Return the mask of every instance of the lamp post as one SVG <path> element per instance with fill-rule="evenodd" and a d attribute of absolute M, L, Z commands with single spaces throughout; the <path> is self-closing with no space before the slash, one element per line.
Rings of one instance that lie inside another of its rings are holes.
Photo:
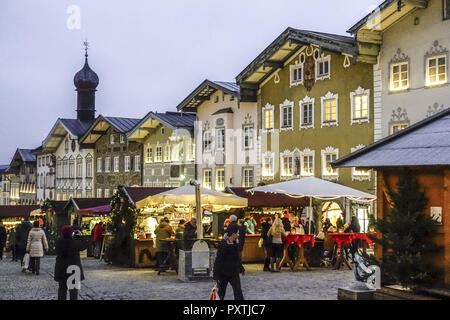
<path fill-rule="evenodd" d="M 197 228 L 197 238 L 202 240 L 203 236 L 202 215 L 201 202 L 201 193 L 200 184 L 198 180 L 191 180 L 189 184 L 195 186 L 196 206 L 196 210 Z"/>

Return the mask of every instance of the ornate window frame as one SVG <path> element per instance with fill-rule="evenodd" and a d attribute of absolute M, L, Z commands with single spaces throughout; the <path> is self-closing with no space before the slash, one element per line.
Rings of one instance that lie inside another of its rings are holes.
<path fill-rule="evenodd" d="M 370 123 L 370 89 L 365 89 L 360 86 L 359 86 L 355 91 L 350 93 L 351 109 L 351 125 L 355 124 Z M 354 99 L 358 96 L 365 96 L 363 95 L 367 96 L 367 117 L 365 118 L 354 118 L 354 113 L 355 103 Z"/>
<path fill-rule="evenodd" d="M 426 53 L 424 58 L 425 68 L 425 87 L 430 88 L 437 87 L 445 85 L 449 83 L 449 50 L 441 45 L 438 40 L 435 40 L 432 47 Z M 442 56 L 445 60 L 445 82 L 429 83 L 429 60 L 434 59 L 442 58 Z"/>
<path fill-rule="evenodd" d="M 352 181 L 370 181 L 371 179 L 371 171 L 369 170 L 356 170 L 356 167 L 352 167 Z M 352 153 L 365 147 L 365 145 L 361 144 L 358 145 L 358 146 L 351 148 L 350 152 Z M 357 171 L 362 173 L 359 174 L 358 175 Z M 366 172 L 367 173 L 364 173 L 362 172 Z"/>
<path fill-rule="evenodd" d="M 327 172 L 326 167 L 326 155 L 331 154 L 336 154 L 336 159 L 340 158 L 339 157 L 339 149 L 330 146 L 326 148 L 321 150 L 321 154 L 322 172 L 322 179 L 327 180 L 338 180 L 339 176 L 339 169 L 336 168 L 334 174 Z"/>
<path fill-rule="evenodd" d="M 212 169 L 210 168 L 205 168 L 204 170 L 203 168 L 202 183 L 203 184 L 202 187 L 203 187 L 210 190 L 213 188 L 213 178 Z M 209 186 L 207 186 L 206 181 L 206 172 L 210 173 L 209 174 Z"/>
<path fill-rule="evenodd" d="M 307 129 L 314 128 L 315 119 L 314 115 L 315 103 L 315 98 L 311 98 L 308 96 L 307 95 L 304 99 L 299 101 L 300 119 L 300 127 L 299 125 L 300 130 L 303 129 Z M 303 105 L 305 104 L 312 104 L 312 123 L 310 124 L 303 124 Z"/>
<path fill-rule="evenodd" d="M 243 124 L 242 127 L 242 150 L 253 150 L 255 146 L 255 131 L 253 122 L 248 124 Z M 248 138 L 249 146 L 245 146 L 246 131 L 247 127 L 249 131 L 247 132 L 249 133 Z"/>
<path fill-rule="evenodd" d="M 298 63 L 298 61 L 296 61 L 295 64 L 290 65 L 290 88 L 294 86 L 302 85 L 303 84 L 304 70 L 304 64 L 302 63 Z M 297 70 L 297 74 L 298 74 L 298 70 L 301 70 L 301 80 L 294 80 L 294 70 Z"/>
<path fill-rule="evenodd" d="M 310 177 L 315 175 L 315 150 L 312 150 L 308 148 L 307 148 L 302 151 L 300 151 L 301 164 L 300 173 L 301 177 Z M 304 156 L 312 156 L 312 174 L 305 174 L 304 169 L 305 168 L 304 161 Z"/>
<path fill-rule="evenodd" d="M 316 76 L 315 80 L 316 82 L 321 80 L 330 79 L 331 79 L 331 55 L 325 55 L 323 52 L 320 58 L 316 59 Z M 328 74 L 325 74 L 321 76 L 319 76 L 319 67 L 320 63 L 325 63 L 323 62 L 328 62 Z"/>
<path fill-rule="evenodd" d="M 410 89 L 411 70 L 410 69 L 410 60 L 409 56 L 404 53 L 403 53 L 401 48 L 398 48 L 394 57 L 390 60 L 389 65 L 389 92 L 393 93 L 398 92 L 406 91 Z M 406 87 L 402 87 L 402 86 L 396 89 L 393 86 L 393 70 L 395 66 L 399 66 L 403 65 L 406 64 L 407 66 L 407 85 Z"/>
<path fill-rule="evenodd" d="M 398 108 L 392 110 L 391 119 L 389 123 L 388 122 L 389 128 L 389 133 L 391 134 L 395 133 L 393 131 L 393 126 L 398 125 L 404 125 L 408 126 L 410 125 L 410 121 L 407 113 L 406 108 L 404 108 L 398 107 Z"/>
<path fill-rule="evenodd" d="M 281 153 L 280 154 L 280 180 L 288 180 L 294 177 L 294 151 L 286 150 Z M 287 157 L 291 157 L 292 159 L 292 174 L 285 174 L 284 171 L 284 158 L 286 158 Z"/>
<path fill-rule="evenodd" d="M 284 102 L 280 104 L 280 131 L 293 131 L 294 127 L 294 102 L 287 99 L 286 98 Z M 284 117 L 283 110 L 286 108 L 291 108 L 291 125 L 289 126 L 283 126 L 283 121 Z"/>
<path fill-rule="evenodd" d="M 272 180 L 274 179 L 275 167 L 275 153 L 270 151 L 266 151 L 266 152 L 262 154 L 262 180 Z M 266 158 L 271 158 L 272 162 L 271 168 L 271 172 L 269 175 L 265 170 Z"/>
<path fill-rule="evenodd" d="M 275 106 L 269 103 L 267 103 L 262 109 L 263 114 L 262 117 L 263 118 L 262 133 L 270 133 L 274 132 L 274 114 Z M 272 111 L 272 120 L 271 124 L 272 128 L 266 128 L 266 111 Z"/>
<path fill-rule="evenodd" d="M 339 124 L 339 117 L 338 119 L 339 111 L 339 94 L 333 94 L 333 93 L 329 91 L 326 95 L 321 97 L 321 128 L 325 127 L 338 126 Z M 326 122 L 324 121 L 325 117 L 325 101 L 331 100 L 335 99 L 336 101 L 336 120 L 334 121 L 328 121 Z"/>

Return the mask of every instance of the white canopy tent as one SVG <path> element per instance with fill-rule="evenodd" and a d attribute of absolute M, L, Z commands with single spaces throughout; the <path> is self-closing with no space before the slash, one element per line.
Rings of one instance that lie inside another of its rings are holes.
<path fill-rule="evenodd" d="M 137 209 L 149 206 L 166 205 L 168 204 L 175 205 L 196 206 L 196 197 L 195 186 L 191 185 L 187 185 L 182 187 L 177 188 L 151 196 L 137 202 L 136 207 Z M 216 191 L 204 188 L 201 188 L 201 206 L 211 206 L 215 212 L 216 211 L 228 210 L 232 208 L 244 208 L 248 206 L 248 200 L 245 198 L 239 197 L 235 195 Z"/>
<path fill-rule="evenodd" d="M 314 198 L 322 200 L 332 200 L 340 198 L 346 198 L 353 201 L 373 201 L 377 198 L 375 196 L 355 189 L 331 182 L 314 177 L 306 177 L 308 178 L 297 179 L 279 183 L 258 187 L 248 190 L 250 192 L 260 192 L 284 194 L 294 198 L 307 197 L 310 199 L 310 203 L 309 216 L 311 220 L 312 213 L 312 199 Z M 311 223 L 309 225 L 311 229 Z"/>

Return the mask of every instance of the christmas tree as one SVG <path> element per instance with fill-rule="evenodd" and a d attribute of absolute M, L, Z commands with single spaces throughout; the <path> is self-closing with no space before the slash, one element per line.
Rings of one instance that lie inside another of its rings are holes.
<path fill-rule="evenodd" d="M 431 239 L 436 231 L 436 223 L 430 216 L 425 213 L 428 201 L 417 180 L 413 178 L 410 174 L 405 174 L 399 178 L 397 186 L 397 191 L 389 191 L 393 207 L 391 211 L 382 219 L 375 224 L 376 229 L 382 234 L 382 239 L 372 239 L 383 246 L 383 250 L 382 273 L 385 281 L 391 282 L 405 287 L 414 288 L 420 285 L 425 285 L 431 281 L 435 274 L 435 270 L 424 256 L 438 249 Z"/>
<path fill-rule="evenodd" d="M 131 266 L 133 257 L 133 251 L 132 253 L 135 225 L 136 227 L 137 217 L 136 210 L 132 207 L 128 198 L 120 187 L 111 199 L 111 224 L 107 227 L 112 231 L 113 238 L 106 250 L 106 256 L 108 260 L 112 262 L 112 264 L 122 266 Z"/>

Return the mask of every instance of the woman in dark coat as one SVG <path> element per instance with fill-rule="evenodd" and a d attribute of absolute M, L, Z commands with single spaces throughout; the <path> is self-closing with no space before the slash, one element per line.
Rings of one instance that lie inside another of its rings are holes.
<path fill-rule="evenodd" d="M 272 244 L 271 239 L 268 235 L 268 232 L 272 224 L 272 219 L 269 217 L 265 219 L 265 220 L 262 224 L 261 238 L 263 239 L 263 246 L 265 250 L 265 252 L 264 271 L 270 271 L 270 259 L 271 253 L 270 249 Z"/>
<path fill-rule="evenodd" d="M 72 272 L 68 274 L 67 270 L 69 266 L 78 266 L 80 271 L 80 276 L 79 280 L 81 281 L 85 280 L 82 265 L 81 266 L 80 252 L 86 249 L 88 244 L 86 239 L 82 237 L 82 234 L 79 230 L 75 231 L 73 237 L 72 234 L 73 231 L 71 226 L 64 226 L 62 229 L 62 237 L 56 243 L 56 259 L 54 275 L 54 280 L 59 283 L 58 294 L 58 300 L 66 300 L 68 288 L 67 285 L 67 281 Z M 70 300 L 78 300 L 78 293 L 79 285 L 72 289 L 69 288 Z"/>

